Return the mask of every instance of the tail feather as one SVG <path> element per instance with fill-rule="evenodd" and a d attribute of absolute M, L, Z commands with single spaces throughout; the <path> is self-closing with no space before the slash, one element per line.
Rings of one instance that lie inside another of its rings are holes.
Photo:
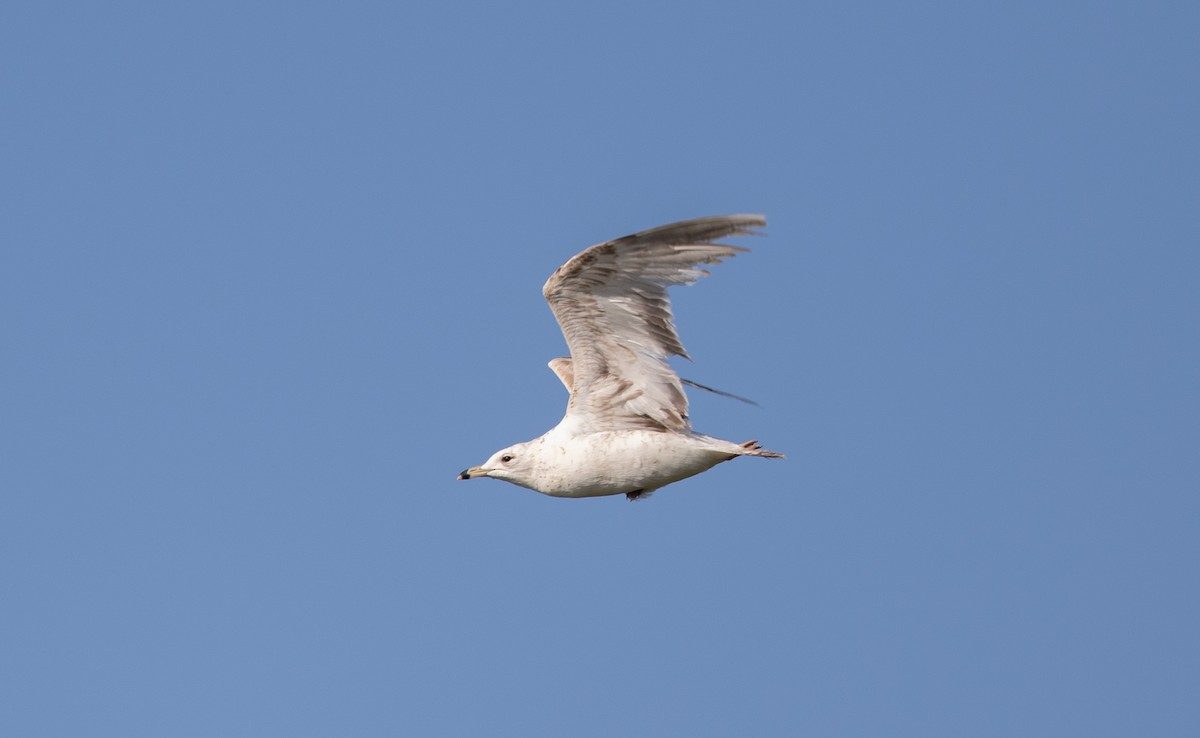
<path fill-rule="evenodd" d="M 745 450 L 742 455 L 763 457 L 768 458 L 786 458 L 783 454 L 762 448 L 756 440 L 751 440 L 741 444 L 741 447 Z"/>

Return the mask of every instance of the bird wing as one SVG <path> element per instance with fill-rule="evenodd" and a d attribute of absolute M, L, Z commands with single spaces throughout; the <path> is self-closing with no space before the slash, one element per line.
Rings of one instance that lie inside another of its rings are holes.
<path fill-rule="evenodd" d="M 687 400 L 679 378 L 667 362 L 669 355 L 688 357 L 675 329 L 666 287 L 691 283 L 708 274 L 700 265 L 717 263 L 747 249 L 712 242 L 726 236 L 752 234 L 767 223 L 761 215 L 733 215 L 701 218 L 666 225 L 592 246 L 572 258 L 552 274 L 542 289 L 570 347 L 572 376 L 567 414 L 582 432 L 633 429 L 688 431 Z"/>

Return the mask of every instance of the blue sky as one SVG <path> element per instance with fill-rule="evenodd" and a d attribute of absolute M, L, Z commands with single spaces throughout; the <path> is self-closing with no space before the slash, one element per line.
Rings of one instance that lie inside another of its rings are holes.
<path fill-rule="evenodd" d="M 5 354 L 0 369 L 0 734 L 25 736 L 1194 735 L 1200 730 L 1200 537 L 1200 296 L 1199 11 L 1186 3 L 642 3 L 306 3 L 10 3 L 0 10 L 0 323 Z M 683 376 L 759 400 L 760 408 L 692 392 L 697 430 L 787 452 L 787 461 L 738 460 L 631 505 L 622 498 L 557 500 L 493 481 L 456 482 L 456 472 L 557 423 L 567 397 L 544 363 L 565 349 L 539 288 L 554 268 L 587 245 L 676 219 L 733 212 L 765 212 L 769 234 L 700 284 L 673 292 L 680 333 L 694 359 Z"/>

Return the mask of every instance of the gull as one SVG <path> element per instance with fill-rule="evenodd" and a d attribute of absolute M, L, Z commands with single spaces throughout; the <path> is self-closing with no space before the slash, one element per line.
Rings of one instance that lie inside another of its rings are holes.
<path fill-rule="evenodd" d="M 623 494 L 632 500 L 741 456 L 783 458 L 782 454 L 764 449 L 755 441 L 737 443 L 693 432 L 683 382 L 667 362 L 670 356 L 689 358 L 675 329 L 667 287 L 690 284 L 709 273 L 699 265 L 715 264 L 749 249 L 714 242 L 727 236 L 754 234 L 767 223 L 762 215 L 730 215 L 692 219 L 658 227 L 592 246 L 557 268 L 542 289 L 566 340 L 571 356 L 552 359 L 548 364 L 570 394 L 563 421 L 540 437 L 499 450 L 483 464 L 463 470 L 457 478 L 492 477 L 555 497 L 579 498 Z"/>

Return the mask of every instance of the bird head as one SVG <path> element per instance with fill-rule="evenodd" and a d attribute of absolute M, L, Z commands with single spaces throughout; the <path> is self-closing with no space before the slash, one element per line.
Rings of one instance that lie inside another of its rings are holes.
<path fill-rule="evenodd" d="M 482 477 L 490 477 L 510 482 L 521 486 L 530 487 L 532 480 L 532 456 L 529 451 L 527 442 L 506 448 L 496 452 L 483 464 L 463 470 L 457 477 L 461 480 Z"/>

